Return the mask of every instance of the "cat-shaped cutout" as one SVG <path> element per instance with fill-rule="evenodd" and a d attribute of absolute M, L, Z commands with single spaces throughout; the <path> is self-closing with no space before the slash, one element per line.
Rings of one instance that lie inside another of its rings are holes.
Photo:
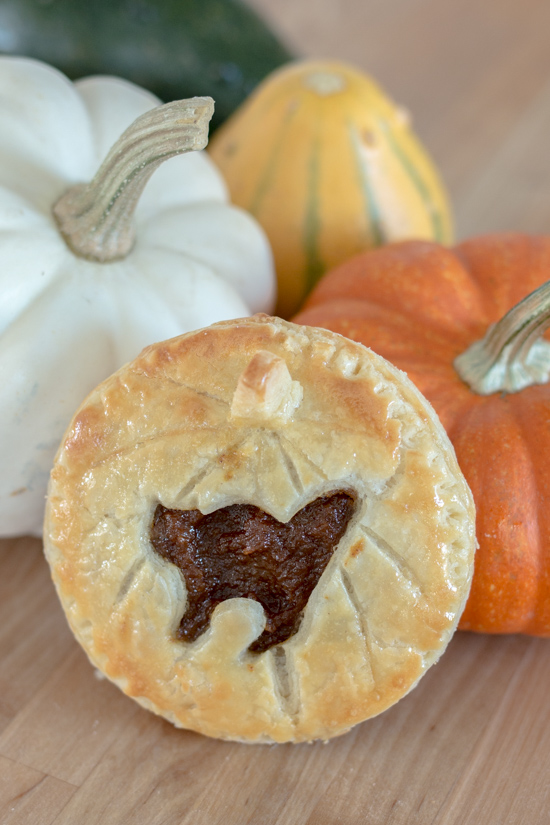
<path fill-rule="evenodd" d="M 245 504 L 234 504 L 205 515 L 195 509 L 186 511 L 166 508 L 160 503 L 156 509 L 151 530 L 151 540 L 154 548 L 161 556 L 178 566 L 184 574 L 187 591 L 187 606 L 177 633 L 179 640 L 194 642 L 208 627 L 213 609 L 224 600 L 239 597 L 254 599 L 264 607 L 266 622 L 265 630 L 249 647 L 250 651 L 259 653 L 285 641 L 297 631 L 309 598 L 346 530 L 355 508 L 355 497 L 344 490 L 319 497 L 306 505 L 288 523 L 282 523 L 256 506 Z"/>

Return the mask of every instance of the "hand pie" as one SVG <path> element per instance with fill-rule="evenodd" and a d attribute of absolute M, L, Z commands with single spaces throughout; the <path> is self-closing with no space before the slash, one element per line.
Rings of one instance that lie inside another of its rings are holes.
<path fill-rule="evenodd" d="M 72 630 L 95 666 L 137 702 L 180 726 L 214 737 L 251 742 L 306 741 L 331 738 L 387 708 L 412 689 L 448 644 L 465 604 L 472 576 L 475 541 L 473 501 L 447 436 L 429 404 L 401 372 L 365 347 L 328 331 L 294 325 L 266 315 L 218 324 L 150 347 L 94 390 L 77 412 L 61 444 L 51 476 L 45 526 L 45 548 L 57 590 Z"/>

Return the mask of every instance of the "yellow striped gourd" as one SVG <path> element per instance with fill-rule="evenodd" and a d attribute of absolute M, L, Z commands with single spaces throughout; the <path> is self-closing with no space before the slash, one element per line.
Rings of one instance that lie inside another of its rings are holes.
<path fill-rule="evenodd" d="M 289 64 L 271 74 L 213 136 L 208 150 L 225 177 L 233 202 L 252 213 L 266 231 L 274 252 L 279 291 L 278 314 L 287 318 L 295 313 L 322 273 L 364 249 L 407 238 L 423 238 L 449 244 L 452 240 L 451 218 L 447 198 L 437 170 L 410 128 L 409 118 L 402 108 L 395 105 L 369 77 L 353 67 L 337 62 L 305 60 Z"/>

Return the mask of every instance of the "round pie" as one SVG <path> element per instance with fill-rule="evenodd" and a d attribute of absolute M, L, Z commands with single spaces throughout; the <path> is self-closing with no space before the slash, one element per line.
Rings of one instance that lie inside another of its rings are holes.
<path fill-rule="evenodd" d="M 475 550 L 474 505 L 450 442 L 432 408 L 403 373 L 365 347 L 336 334 L 262 315 L 218 324 L 151 346 L 95 389 L 78 409 L 59 449 L 51 475 L 45 525 L 45 550 L 69 624 L 95 667 L 141 704 L 177 725 L 211 736 L 249 742 L 324 741 L 383 711 L 407 693 L 443 652 L 457 625 L 469 591 Z"/>

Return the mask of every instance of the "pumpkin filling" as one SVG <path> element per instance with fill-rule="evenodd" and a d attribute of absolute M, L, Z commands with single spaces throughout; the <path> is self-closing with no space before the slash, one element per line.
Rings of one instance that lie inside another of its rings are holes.
<path fill-rule="evenodd" d="M 166 509 L 161 503 L 156 508 L 151 529 L 151 539 L 154 549 L 164 558 L 177 565 L 183 573 L 187 590 L 187 607 L 177 632 L 177 638 L 187 642 L 195 641 L 208 627 L 213 609 L 224 600 L 239 597 L 254 599 L 264 607 L 266 622 L 265 630 L 249 647 L 250 651 L 259 653 L 285 641 L 297 631 L 309 598 L 346 529 L 355 509 L 355 497 L 344 490 L 317 498 L 304 507 L 288 523 L 282 523 L 255 506 L 246 504 L 233 504 L 206 515 L 197 510 Z"/>

